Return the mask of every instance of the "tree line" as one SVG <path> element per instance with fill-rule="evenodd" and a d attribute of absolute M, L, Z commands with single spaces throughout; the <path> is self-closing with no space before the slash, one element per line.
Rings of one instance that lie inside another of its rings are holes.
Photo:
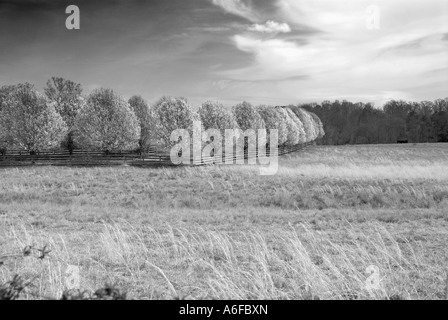
<path fill-rule="evenodd" d="M 320 142 L 327 145 L 360 144 L 385 144 L 401 142 L 422 143 L 448 142 L 448 98 L 433 101 L 411 102 L 400 100 L 389 100 L 380 110 L 369 103 L 354 103 L 346 101 L 325 101 L 321 104 L 313 103 L 300 105 L 305 109 L 315 113 L 322 121 L 326 134 Z"/>
<path fill-rule="evenodd" d="M 71 153 L 76 149 L 91 149 L 100 150 L 106 153 L 125 150 L 133 150 L 143 152 L 150 147 L 156 147 L 167 152 L 176 142 L 171 140 L 171 133 L 178 129 L 185 129 L 191 132 L 195 121 L 202 121 L 203 131 L 214 129 L 222 132 L 231 128 L 237 133 L 233 139 L 250 139 L 245 132 L 249 129 L 266 129 L 268 136 L 270 130 L 278 130 L 278 143 L 285 146 L 296 145 L 322 139 L 325 134 L 322 121 L 316 114 L 299 106 L 254 106 L 246 101 L 234 106 L 230 109 L 224 107 L 219 101 L 207 101 L 195 110 L 184 97 L 163 97 L 151 106 L 140 96 L 134 96 L 127 100 L 111 89 L 99 88 L 84 97 L 81 84 L 59 77 L 52 77 L 47 83 L 42 94 L 30 83 L 0 86 L 0 153 L 4 154 L 10 149 L 22 149 L 34 154 L 40 151 L 63 147 Z"/>

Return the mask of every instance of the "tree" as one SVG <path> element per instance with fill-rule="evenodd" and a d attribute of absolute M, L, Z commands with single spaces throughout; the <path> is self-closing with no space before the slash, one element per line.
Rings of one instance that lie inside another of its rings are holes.
<path fill-rule="evenodd" d="M 185 98 L 162 97 L 150 110 L 150 121 L 151 127 L 150 134 L 151 142 L 155 144 L 166 151 L 170 149 L 175 143 L 170 140 L 171 135 L 175 130 L 182 129 L 188 130 L 191 136 L 193 129 L 193 122 L 200 120 L 199 116 L 193 109 Z"/>
<path fill-rule="evenodd" d="M 113 151 L 137 148 L 140 135 L 140 128 L 138 120 L 131 107 L 122 97 L 110 89 L 97 89 L 90 94 L 85 105 L 79 112 L 75 121 L 74 132 L 74 139 L 76 143 L 83 147 L 100 149 L 107 154 Z"/>
<path fill-rule="evenodd" d="M 395 143 L 399 140 L 405 140 L 418 143 L 427 142 L 440 142 L 448 140 L 448 133 L 446 116 L 448 115 L 448 99 L 439 99 L 434 101 L 411 102 L 396 100 L 389 101 L 381 108 L 375 108 L 372 103 L 354 103 L 346 101 L 325 101 L 320 104 L 314 103 L 303 104 L 300 106 L 308 111 L 313 112 L 321 119 L 326 134 L 320 142 L 327 145 L 352 144 L 363 143 L 367 144 L 378 143 Z"/>
<path fill-rule="evenodd" d="M 434 112 L 448 112 L 448 97 L 444 99 L 439 99 L 435 100 L 433 104 Z"/>
<path fill-rule="evenodd" d="M 443 99 L 438 99 L 434 101 L 434 112 L 432 116 L 432 123 L 437 141 L 442 142 L 448 142 L 448 98 Z"/>
<path fill-rule="evenodd" d="M 76 117 L 79 111 L 83 106 L 82 89 L 81 85 L 70 80 L 65 79 L 60 77 L 53 77 L 47 81 L 46 87 L 44 89 L 46 95 L 51 101 L 55 102 L 55 106 L 56 110 L 61 116 L 69 128 L 73 127 Z"/>
<path fill-rule="evenodd" d="M 308 114 L 309 113 L 300 107 L 292 106 L 287 107 L 292 110 L 299 119 L 303 125 L 306 137 L 306 142 L 310 142 L 315 140 L 318 136 L 313 118 Z"/>
<path fill-rule="evenodd" d="M 421 102 L 420 103 L 420 129 L 421 127 L 420 133 L 419 142 L 425 142 L 425 143 L 434 141 L 434 129 L 431 120 L 433 109 L 434 106 L 432 102 L 428 101 L 423 101 Z"/>
<path fill-rule="evenodd" d="M 258 114 L 260 114 L 265 123 L 268 132 L 267 133 L 268 137 L 267 142 L 269 142 L 270 130 L 274 129 L 278 129 L 278 145 L 283 145 L 287 142 L 288 138 L 288 127 L 283 115 L 281 113 L 277 108 L 270 107 L 270 106 L 261 105 L 257 107 Z"/>
<path fill-rule="evenodd" d="M 212 129 L 217 129 L 223 131 L 226 129 L 233 129 L 239 127 L 234 115 L 230 110 L 225 108 L 222 104 L 216 101 L 207 101 L 199 108 L 198 113 L 205 129 L 205 130 Z"/>
<path fill-rule="evenodd" d="M 438 142 L 448 142 L 448 111 L 443 111 L 438 109 L 436 109 L 441 111 L 439 111 L 435 112 L 432 116 L 432 121 L 436 137 Z"/>
<path fill-rule="evenodd" d="M 301 121 L 292 110 L 288 107 L 284 107 L 284 109 L 287 113 L 294 126 L 291 128 L 298 133 L 298 140 L 292 145 L 301 144 L 308 142 L 306 134 L 303 123 Z"/>
<path fill-rule="evenodd" d="M 265 123 L 263 119 L 254 106 L 247 102 L 242 102 L 232 108 L 232 111 L 238 124 L 243 131 L 250 129 L 258 130 L 259 129 L 266 129 Z"/>
<path fill-rule="evenodd" d="M 0 154 L 4 154 L 6 152 L 9 142 L 8 144 L 9 137 L 7 134 L 7 133 L 6 129 L 2 123 L 1 118 L 0 120 Z M 1 115 L 1 110 L 0 112 L 0 117 Z"/>
<path fill-rule="evenodd" d="M 36 90 L 33 85 L 26 83 L 17 85 L 10 93 L 3 102 L 0 117 L 0 127 L 3 127 L 3 132 L 6 131 L 11 139 L 10 143 L 23 148 L 33 154 L 40 150 L 57 146 L 67 132 L 67 128 L 60 115 L 56 112 L 54 104 Z"/>
<path fill-rule="evenodd" d="M 207 101 L 199 108 L 198 113 L 200 117 L 204 130 L 214 129 L 220 131 L 222 141 L 220 142 L 224 145 L 226 136 L 225 131 L 231 129 L 239 129 L 239 125 L 236 121 L 234 114 L 228 109 L 223 106 L 220 102 L 214 101 Z M 235 137 L 234 141 L 228 142 L 233 144 L 234 142 L 239 140 L 240 138 L 239 132 L 235 132 Z"/>
<path fill-rule="evenodd" d="M 13 85 L 5 85 L 1 87 L 0 88 L 0 112 L 1 112 L 3 101 L 7 100 L 6 99 L 17 86 Z"/>
<path fill-rule="evenodd" d="M 243 102 L 231 108 L 233 113 L 238 124 L 243 133 L 250 129 L 254 130 L 255 132 L 250 133 L 247 137 L 243 135 L 244 141 L 244 146 L 247 150 L 250 141 L 254 141 L 256 144 L 257 138 L 257 134 L 259 129 L 265 129 L 266 127 L 265 123 L 263 119 L 254 106 L 247 102 Z"/>
<path fill-rule="evenodd" d="M 408 102 L 401 100 L 391 100 L 386 103 L 383 108 L 386 114 L 398 117 L 402 119 L 405 119 L 406 115 L 407 115 L 411 108 L 411 106 Z"/>
<path fill-rule="evenodd" d="M 407 135 L 410 141 L 410 142 L 415 143 L 419 142 L 419 141 L 421 129 L 420 123 L 421 124 L 420 118 L 421 118 L 419 114 L 418 115 L 418 110 L 411 110 L 407 115 L 406 121 L 407 131 Z"/>
<path fill-rule="evenodd" d="M 315 125 L 317 129 L 317 139 L 322 139 L 325 135 L 325 130 L 324 132 L 323 124 L 321 120 L 316 114 L 312 112 L 308 112 L 311 116 L 313 119 Z"/>
<path fill-rule="evenodd" d="M 54 102 L 56 110 L 61 116 L 68 128 L 68 132 L 62 143 L 62 147 L 66 148 L 72 153 L 76 146 L 75 145 L 73 137 L 73 129 L 77 115 L 84 105 L 86 100 L 82 96 L 82 89 L 81 85 L 72 81 L 59 77 L 52 77 L 47 83 L 44 89 L 46 95 L 50 101 Z"/>
<path fill-rule="evenodd" d="M 3 126 L 0 121 L 0 154 L 1 154 L 5 153 L 9 144 L 11 139 L 9 134 L 4 125 Z M 1 87 L 0 88 L 0 115 L 1 113 L 3 103 L 14 89 L 17 86 L 11 85 L 6 85 Z"/>
<path fill-rule="evenodd" d="M 132 96 L 128 102 L 136 116 L 139 122 L 141 134 L 140 135 L 139 146 L 140 144 L 140 150 L 144 150 L 148 146 L 150 137 L 150 109 L 146 101 L 140 96 Z"/>
<path fill-rule="evenodd" d="M 276 109 L 278 114 L 282 117 L 282 121 L 285 123 L 286 127 L 286 140 L 284 143 L 284 145 L 292 146 L 300 143 L 301 136 L 300 135 L 300 128 L 299 128 L 297 123 L 292 120 L 289 114 L 285 108 L 283 107 L 278 106 L 274 108 Z M 304 137 L 304 134 L 303 130 L 302 128 L 302 133 Z"/>

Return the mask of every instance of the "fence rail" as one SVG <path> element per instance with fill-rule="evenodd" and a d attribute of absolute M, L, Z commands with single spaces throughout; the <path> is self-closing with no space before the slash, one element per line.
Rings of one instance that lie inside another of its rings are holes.
<path fill-rule="evenodd" d="M 159 151 L 154 148 L 149 148 L 146 152 L 129 151 L 105 153 L 97 150 L 73 150 L 71 153 L 67 150 L 49 150 L 38 152 L 31 154 L 24 150 L 8 150 L 0 154 L 0 167 L 15 166 L 43 165 L 80 166 L 99 166 L 122 165 L 124 164 L 138 166 L 174 166 L 171 160 L 169 153 Z M 244 162 L 258 158 L 259 150 L 249 151 L 244 149 L 244 153 L 238 154 L 235 151 L 232 155 L 226 154 L 224 150 L 222 152 L 222 163 L 227 163 Z M 293 146 L 280 146 L 278 149 L 278 156 L 284 155 L 302 150 L 313 143 L 307 143 Z M 203 159 L 199 162 L 191 157 L 190 163 L 194 165 L 209 165 L 217 162 L 212 159 Z M 269 147 L 266 151 L 269 157 Z"/>

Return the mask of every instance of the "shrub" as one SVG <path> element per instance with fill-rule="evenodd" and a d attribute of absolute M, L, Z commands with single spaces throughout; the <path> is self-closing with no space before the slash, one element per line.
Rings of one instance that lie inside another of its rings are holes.
<path fill-rule="evenodd" d="M 130 149 L 138 147 L 138 142 L 140 134 L 140 129 L 138 119 L 127 102 L 120 96 L 110 89 L 98 89 L 91 93 L 87 99 L 87 103 L 80 111 L 75 121 L 74 136 L 76 143 L 83 147 L 99 149 L 105 152 L 106 154 L 112 151 Z"/>
<path fill-rule="evenodd" d="M 176 143 L 170 141 L 170 139 L 172 132 L 178 129 L 183 129 L 188 130 L 191 134 L 193 130 L 193 121 L 199 121 L 199 116 L 193 109 L 185 98 L 162 97 L 150 110 L 150 141 L 165 150 L 169 149 Z"/>
<path fill-rule="evenodd" d="M 278 145 L 282 145 L 286 143 L 288 139 L 288 131 L 287 122 L 281 111 L 279 109 L 268 106 L 261 105 L 256 108 L 258 112 L 261 116 L 265 123 L 267 129 L 268 139 L 268 143 L 269 141 L 270 129 L 278 129 Z"/>
<path fill-rule="evenodd" d="M 22 298 L 26 294 L 39 298 L 47 300 L 53 300 L 57 297 L 47 297 L 41 294 L 34 292 L 30 289 L 38 287 L 34 282 L 38 279 L 42 280 L 44 275 L 45 268 L 43 268 L 40 273 L 36 275 L 31 279 L 26 280 L 21 275 L 15 274 L 11 280 L 4 283 L 0 283 L 0 301 L 9 300 L 16 300 Z M 114 285 L 106 283 L 105 287 L 100 288 L 93 293 L 86 290 L 82 291 L 79 289 L 68 289 L 63 292 L 60 300 L 127 300 L 127 293 Z M 48 247 L 47 245 L 41 248 L 34 247 L 33 245 L 28 245 L 22 249 L 22 253 L 17 253 L 0 257 L 0 268 L 4 262 L 10 259 L 13 260 L 22 260 L 26 258 L 33 258 L 40 261 L 47 260 L 60 261 L 56 258 L 54 258 L 50 255 L 52 251 Z"/>
<path fill-rule="evenodd" d="M 45 96 L 41 94 L 29 83 L 16 85 L 2 103 L 2 108 L 0 116 L 0 126 L 4 136 L 7 131 L 9 140 L 8 144 L 13 144 L 23 148 L 32 154 L 40 150 L 55 147 L 60 143 L 67 131 L 67 128 L 61 116 L 56 112 L 54 104 L 48 101 Z"/>
<path fill-rule="evenodd" d="M 140 135 L 139 145 L 141 150 L 145 149 L 148 146 L 150 138 L 149 131 L 150 133 L 149 123 L 150 125 L 150 109 L 146 101 L 140 96 L 132 96 L 128 102 L 136 116 L 139 122 L 141 134 Z"/>

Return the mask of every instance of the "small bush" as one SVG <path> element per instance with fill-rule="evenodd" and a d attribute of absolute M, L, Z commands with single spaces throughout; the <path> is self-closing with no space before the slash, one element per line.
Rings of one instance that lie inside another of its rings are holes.
<path fill-rule="evenodd" d="M 97 290 L 92 294 L 87 291 L 78 290 L 68 290 L 64 291 L 60 299 L 61 300 L 127 300 L 127 293 L 122 291 L 114 285 L 106 284 L 104 287 Z M 31 288 L 35 280 L 41 276 L 41 273 L 29 280 L 25 280 L 22 276 L 15 274 L 13 279 L 3 284 L 0 284 L 0 300 L 17 300 L 25 293 L 26 289 Z M 20 254 L 14 254 L 0 257 L 0 268 L 7 259 L 13 259 L 29 257 L 40 260 L 51 259 L 50 255 L 51 251 L 45 246 L 42 248 L 36 248 L 32 246 L 26 246 Z M 56 297 L 46 297 L 40 296 L 30 291 L 29 294 L 37 298 L 41 298 L 47 300 L 54 300 Z M 37 255 L 33 255 L 33 253 L 37 253 Z"/>

